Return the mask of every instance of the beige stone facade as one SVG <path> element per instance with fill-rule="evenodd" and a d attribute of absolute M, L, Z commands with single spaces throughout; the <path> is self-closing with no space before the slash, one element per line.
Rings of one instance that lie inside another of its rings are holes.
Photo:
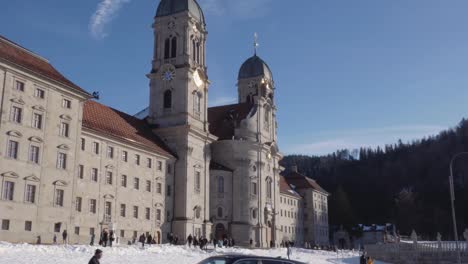
<path fill-rule="evenodd" d="M 284 186 L 283 169 L 279 163 L 282 158 L 277 142 L 276 104 L 274 99 L 275 87 L 272 73 L 267 64 L 256 55 L 248 59 L 241 67 L 238 80 L 239 104 L 208 108 L 209 84 L 205 56 L 207 30 L 202 10 L 194 0 L 163 0 L 159 5 L 153 26 L 155 39 L 152 70 L 147 76 L 150 83 L 150 104 L 146 112 L 136 118 L 92 101 L 92 96 L 65 78 L 44 59 L 4 38 L 0 38 L 0 139 L 1 221 L 0 240 L 35 243 L 40 236 L 42 243 L 52 243 L 54 234 L 58 237 L 67 229 L 69 243 L 89 243 L 94 233 L 96 244 L 103 229 L 112 230 L 120 243 L 126 243 L 143 233 L 151 234 L 159 244 L 167 241 L 167 235 L 171 233 L 179 237 L 182 243 L 189 234 L 218 239 L 233 236 L 237 245 L 262 247 L 279 246 L 282 241 L 294 241 L 298 246 L 308 242 L 328 245 L 327 193 L 317 185 L 303 184 L 294 189 L 289 181 Z"/>

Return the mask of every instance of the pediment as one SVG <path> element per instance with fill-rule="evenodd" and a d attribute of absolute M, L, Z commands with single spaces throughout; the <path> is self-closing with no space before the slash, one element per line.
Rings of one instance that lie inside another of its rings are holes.
<path fill-rule="evenodd" d="M 2 173 L 1 176 L 11 178 L 19 178 L 19 175 L 17 173 L 10 171 L 8 172 Z"/>
<path fill-rule="evenodd" d="M 21 138 L 23 136 L 22 133 L 19 132 L 19 131 L 11 130 L 13 131 L 9 131 L 8 130 L 7 135 L 14 137 Z"/>
<path fill-rule="evenodd" d="M 43 140 L 41 138 L 33 136 L 34 137 L 30 137 L 29 140 L 33 142 L 39 143 L 43 143 Z"/>
<path fill-rule="evenodd" d="M 105 199 L 114 199 L 115 197 L 114 196 L 110 194 L 107 194 L 103 196 Z"/>
<path fill-rule="evenodd" d="M 164 204 L 162 203 L 157 203 L 153 206 L 158 207 L 164 207 Z"/>
<path fill-rule="evenodd" d="M 33 175 L 31 175 L 29 176 L 24 178 L 25 181 L 27 181 L 40 182 L 40 180 L 37 176 Z"/>
<path fill-rule="evenodd" d="M 63 144 L 61 145 L 60 145 L 57 147 L 58 149 L 67 150 L 67 151 L 71 149 L 70 148 L 68 145 Z"/>
<path fill-rule="evenodd" d="M 161 177 L 156 177 L 155 180 L 158 181 L 163 181 L 163 178 Z"/>
<path fill-rule="evenodd" d="M 61 117 L 59 118 L 69 121 L 73 120 L 72 119 L 69 115 L 63 114 L 59 116 Z"/>
<path fill-rule="evenodd" d="M 12 98 L 11 101 L 18 104 L 23 105 L 26 103 L 20 98 L 18 99 L 19 98 Z"/>
<path fill-rule="evenodd" d="M 58 180 L 54 182 L 53 181 L 53 185 L 57 186 L 61 186 L 65 187 L 68 186 L 68 183 L 64 181 L 60 180 Z"/>
<path fill-rule="evenodd" d="M 112 165 L 109 165 L 105 166 L 106 169 L 113 170 L 115 167 Z"/>
<path fill-rule="evenodd" d="M 44 107 L 39 105 L 36 105 L 32 107 L 33 109 L 38 111 L 45 112 L 45 108 Z"/>

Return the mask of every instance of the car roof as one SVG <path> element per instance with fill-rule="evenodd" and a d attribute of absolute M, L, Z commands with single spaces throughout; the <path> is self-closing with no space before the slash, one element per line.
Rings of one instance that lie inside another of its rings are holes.
<path fill-rule="evenodd" d="M 292 260 L 289 260 L 285 258 L 280 257 L 269 257 L 265 256 L 245 255 L 236 255 L 233 254 L 229 255 L 224 255 L 214 256 L 209 259 L 223 258 L 226 259 L 230 259 L 233 261 L 235 261 L 245 259 L 249 259 L 268 260 L 277 260 L 289 262 L 299 264 L 304 264 L 301 262 L 296 261 Z"/>

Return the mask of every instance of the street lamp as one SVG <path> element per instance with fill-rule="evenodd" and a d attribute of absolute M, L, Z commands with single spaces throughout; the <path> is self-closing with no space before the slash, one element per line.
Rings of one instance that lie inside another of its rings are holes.
<path fill-rule="evenodd" d="M 449 179 L 450 191 L 451 201 L 452 215 L 454 228 L 454 232 L 457 251 L 458 264 L 461 264 L 461 254 L 459 242 L 457 226 L 455 208 L 455 198 L 454 185 L 453 168 L 453 164 L 455 160 L 459 157 L 463 155 L 468 155 L 468 152 L 461 152 L 455 155 L 454 155 L 450 162 L 450 174 Z"/>

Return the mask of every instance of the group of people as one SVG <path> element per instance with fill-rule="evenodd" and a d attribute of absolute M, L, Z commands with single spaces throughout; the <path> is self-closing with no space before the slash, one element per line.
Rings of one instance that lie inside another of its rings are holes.
<path fill-rule="evenodd" d="M 104 229 L 101 233 L 99 243 L 99 245 L 105 247 L 109 246 L 112 247 L 113 243 L 115 240 L 115 236 L 114 231 L 111 230 L 110 232 L 106 229 Z M 94 245 L 94 243 L 95 235 L 93 234 L 92 233 L 90 245 Z"/>
<path fill-rule="evenodd" d="M 208 239 L 207 239 L 203 237 L 197 238 L 197 236 L 193 236 L 193 238 L 191 234 L 187 237 L 187 242 L 189 247 L 191 247 L 193 245 L 195 247 L 200 247 L 201 250 L 207 249 L 208 241 L 209 243 Z"/>
<path fill-rule="evenodd" d="M 360 264 L 374 264 L 374 260 L 364 252 L 361 256 L 360 259 Z"/>
<path fill-rule="evenodd" d="M 172 245 L 176 245 L 178 244 L 179 238 L 178 236 L 173 234 L 174 233 L 168 233 L 167 238 L 170 244 Z"/>

